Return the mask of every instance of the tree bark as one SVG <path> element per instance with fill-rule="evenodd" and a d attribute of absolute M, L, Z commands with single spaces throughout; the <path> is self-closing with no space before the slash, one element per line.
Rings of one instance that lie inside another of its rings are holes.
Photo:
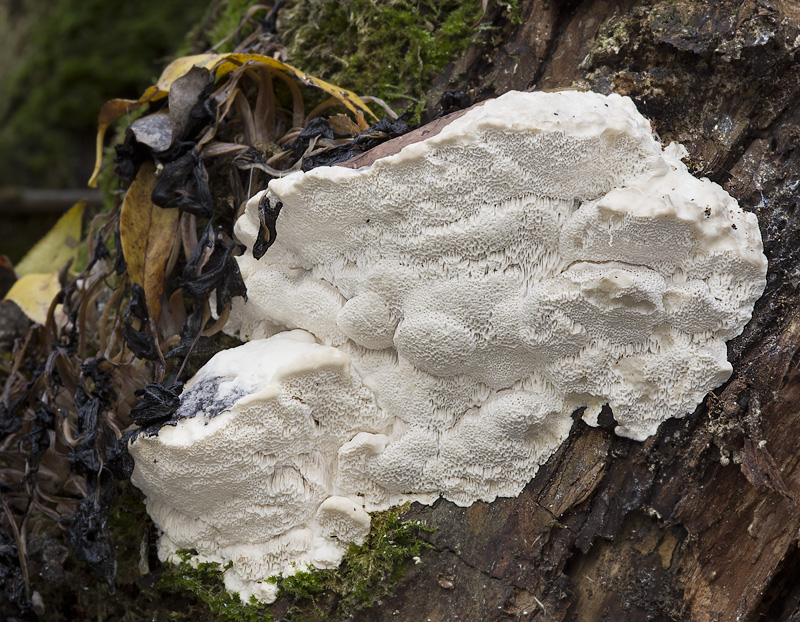
<path fill-rule="evenodd" d="M 678 140 L 690 151 L 690 169 L 719 183 L 759 218 L 769 269 L 766 290 L 743 334 L 728 344 L 734 375 L 690 416 L 663 424 L 657 435 L 640 444 L 613 434 L 613 422 L 596 429 L 577 421 L 569 438 L 518 497 L 461 508 L 442 500 L 430 507 L 413 506 L 408 515 L 438 528 L 429 538 L 435 547 L 404 575 L 392 597 L 354 617 L 361 621 L 390 620 L 572 620 L 800 620 L 800 553 L 798 546 L 800 483 L 800 235 L 797 208 L 800 201 L 800 4 L 791 0 L 702 1 L 592 0 L 569 2 L 520 0 L 521 23 L 497 35 L 494 49 L 476 46 L 437 80 L 431 102 L 447 88 L 460 88 L 481 100 L 511 90 L 576 87 L 631 96 L 665 143 Z"/>

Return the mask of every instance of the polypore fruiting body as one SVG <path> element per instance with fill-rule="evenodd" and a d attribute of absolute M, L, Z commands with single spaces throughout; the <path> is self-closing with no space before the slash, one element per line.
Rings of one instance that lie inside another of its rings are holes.
<path fill-rule="evenodd" d="M 259 261 L 251 253 L 259 232 L 258 194 L 236 224 L 236 235 L 249 249 L 238 261 L 249 292 L 247 304 L 236 304 L 228 328 L 257 341 L 286 329 L 304 328 L 331 352 L 346 352 L 369 395 L 341 428 L 326 427 L 330 442 L 308 445 L 331 453 L 320 459 L 331 467 L 326 489 L 300 509 L 270 507 L 282 532 L 272 536 L 281 547 L 292 530 L 309 529 L 324 495 L 362 503 L 367 510 L 384 508 L 404 498 L 429 502 L 441 495 L 461 505 L 518 494 L 570 432 L 574 410 L 584 407 L 584 419 L 594 426 L 603 404 L 612 406 L 618 434 L 641 440 L 654 433 L 662 420 L 691 413 L 707 392 L 729 378 L 725 341 L 740 333 L 765 285 L 766 263 L 755 216 L 745 213 L 717 184 L 693 178 L 680 161 L 681 147 L 662 148 L 630 99 L 589 93 L 510 93 L 469 111 L 435 135 L 360 169 L 325 167 L 271 181 L 266 198 L 282 202 L 275 242 Z M 301 431 L 292 442 L 296 453 L 312 437 Z M 170 527 L 155 517 L 170 539 Z"/>
<path fill-rule="evenodd" d="M 147 511 L 163 532 L 159 545 L 159 556 L 170 559 L 177 550 L 195 548 L 202 559 L 234 564 L 225 574 L 226 584 L 246 598 L 251 594 L 263 599 L 273 599 L 275 586 L 259 581 L 286 569 L 290 562 L 327 567 L 338 565 L 349 542 L 361 542 L 369 530 L 369 517 L 358 502 L 331 494 L 338 448 L 361 430 L 384 431 L 383 416 L 377 409 L 372 395 L 352 370 L 347 355 L 335 348 L 320 346 L 308 332 L 292 331 L 219 353 L 191 380 L 182 394 L 178 425 L 162 427 L 157 436 L 141 435 L 130 445 L 136 461 L 132 481 L 147 494 Z"/>

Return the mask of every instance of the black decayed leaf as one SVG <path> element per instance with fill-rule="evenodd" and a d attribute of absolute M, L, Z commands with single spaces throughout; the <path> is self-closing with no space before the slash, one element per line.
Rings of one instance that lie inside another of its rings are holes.
<path fill-rule="evenodd" d="M 107 445 L 105 453 L 105 464 L 116 479 L 123 480 L 130 479 L 134 468 L 134 461 L 128 450 L 128 441 L 135 436 L 136 430 L 131 430 L 122 435 L 120 439 L 112 439 Z"/>
<path fill-rule="evenodd" d="M 225 308 L 231 301 L 235 297 L 241 297 L 247 300 L 247 290 L 244 282 L 241 276 L 238 265 L 232 253 L 236 245 L 232 242 L 225 250 L 224 254 L 220 261 L 222 267 L 223 277 L 220 283 L 216 289 L 216 311 L 218 315 L 222 313 Z"/>
<path fill-rule="evenodd" d="M 182 273 L 182 278 L 184 283 L 184 287 L 200 274 L 208 263 L 218 244 L 217 236 L 210 221 L 209 220 L 199 240 Z M 197 293 L 193 292 L 186 292 L 198 297 L 208 293 L 200 289 Z"/>
<path fill-rule="evenodd" d="M 125 136 L 124 143 L 115 147 L 116 155 L 114 161 L 117 166 L 116 172 L 126 188 L 134 180 L 141 164 L 145 161 L 151 159 L 149 147 L 137 142 L 132 131 L 127 131 Z"/>
<path fill-rule="evenodd" d="M 75 395 L 75 401 L 79 408 L 77 430 L 79 435 L 77 443 L 70 448 L 69 459 L 71 470 L 76 473 L 83 474 L 96 473 L 100 468 L 100 457 L 96 445 L 98 430 L 97 424 L 101 408 L 101 399 L 87 396 L 82 387 L 77 387 Z"/>
<path fill-rule="evenodd" d="M 274 242 L 276 238 L 276 222 L 283 204 L 278 200 L 272 208 L 270 200 L 265 193 L 258 206 L 260 224 L 256 240 L 253 246 L 253 255 L 256 260 L 260 259 Z"/>
<path fill-rule="evenodd" d="M 214 120 L 216 115 L 216 105 L 210 96 L 214 89 L 215 82 L 211 73 L 207 69 L 195 66 L 172 84 L 168 98 L 169 118 L 172 134 L 168 148 L 154 153 L 158 161 L 165 164 L 174 162 L 188 151 L 195 147 L 197 134 Z"/>
<path fill-rule="evenodd" d="M 113 594 L 116 565 L 113 545 L 107 524 L 114 497 L 113 474 L 103 466 L 98 448 L 99 419 L 101 412 L 107 408 L 115 395 L 109 372 L 102 369 L 104 359 L 94 359 L 83 364 L 81 370 L 86 384 L 90 379 L 94 385 L 88 394 L 81 383 L 76 389 L 74 399 L 78 409 L 77 442 L 70 450 L 69 459 L 70 467 L 73 472 L 85 475 L 87 493 L 75 513 L 62 521 L 69 536 L 70 544 L 76 556 L 86 562 L 94 573 L 105 581 Z M 107 448 L 103 457 L 108 458 Z"/>
<path fill-rule="evenodd" d="M 314 155 L 304 158 L 302 164 L 302 170 L 307 171 L 320 166 L 327 166 L 342 162 L 361 154 L 388 140 L 407 133 L 410 129 L 401 118 L 394 120 L 384 118 L 373 126 L 361 133 L 348 143 L 322 151 Z"/>
<path fill-rule="evenodd" d="M 42 403 L 36 410 L 34 414 L 30 431 L 23 436 L 20 443 L 20 450 L 26 457 L 28 465 L 28 470 L 26 474 L 26 478 L 33 477 L 38 470 L 39 459 L 50 446 L 50 439 L 49 430 L 53 429 L 55 420 L 55 414 L 50 407 Z"/>
<path fill-rule="evenodd" d="M 468 107 L 472 105 L 472 101 L 468 95 L 462 91 L 456 90 L 446 90 L 443 94 L 439 103 L 440 111 L 437 118 L 457 111 Z"/>
<path fill-rule="evenodd" d="M 98 232 L 94 239 L 94 247 L 92 256 L 88 264 L 86 269 L 89 270 L 98 262 L 103 259 L 106 259 L 110 257 L 110 253 L 103 240 L 102 234 Z"/>
<path fill-rule="evenodd" d="M 322 138 L 331 140 L 335 138 L 334 132 L 327 119 L 320 117 L 316 117 L 307 123 L 295 140 L 291 144 L 291 148 L 294 154 L 297 158 L 301 157 L 305 152 L 309 145 L 310 141 L 316 138 Z"/>
<path fill-rule="evenodd" d="M 273 5 L 268 15 L 260 21 L 261 25 L 261 31 L 263 35 L 270 35 L 268 34 L 277 35 L 277 22 L 279 10 L 283 8 L 284 0 L 277 0 Z"/>
<path fill-rule="evenodd" d="M 80 502 L 76 513 L 61 520 L 69 536 L 69 542 L 74 554 L 88 565 L 95 574 L 106 582 L 110 592 L 114 593 L 114 581 L 116 570 L 115 552 L 108 526 L 108 516 L 114 500 L 114 480 L 110 472 L 104 468 L 100 474 L 90 473 L 86 476 L 87 496 Z"/>
<path fill-rule="evenodd" d="M 149 317 L 146 304 L 144 290 L 139 284 L 133 284 L 131 299 L 125 314 L 125 321 L 123 329 L 123 336 L 128 347 L 138 358 L 156 361 L 159 357 L 159 351 L 154 338 L 151 334 L 143 330 L 137 330 L 133 328 L 131 319 L 138 319 L 143 329 L 147 324 Z"/>
<path fill-rule="evenodd" d="M 180 335 L 181 340 L 178 346 L 169 351 L 165 358 L 181 358 L 188 356 L 194 344 L 201 339 L 199 336 L 202 329 L 203 311 L 203 307 L 197 306 L 191 314 L 187 316 L 183 323 Z"/>
<path fill-rule="evenodd" d="M 33 612 L 30 603 L 26 600 L 25 579 L 20 564 L 17 546 L 15 539 L 7 527 L 7 523 L 5 519 L 0 524 L 0 585 L 3 589 L 0 593 L 0 604 L 4 600 L 16 607 L 22 620 L 36 620 L 37 618 Z"/>
<path fill-rule="evenodd" d="M 103 356 L 85 360 L 80 366 L 81 373 L 91 379 L 93 385 L 90 392 L 91 396 L 98 397 L 102 402 L 103 408 L 107 408 L 117 397 L 112 380 L 112 366 Z"/>
<path fill-rule="evenodd" d="M 127 345 L 137 358 L 149 360 L 155 360 L 159 359 L 158 350 L 152 335 L 134 329 L 127 323 L 123 329 L 123 336 Z"/>
<path fill-rule="evenodd" d="M 21 427 L 22 421 L 19 416 L 19 408 L 27 401 L 28 395 L 24 393 L 9 401 L 8 405 L 4 404 L 0 402 L 0 438 L 15 432 Z"/>
<path fill-rule="evenodd" d="M 201 159 L 195 148 L 171 162 L 166 163 L 154 185 L 151 198 L 154 204 L 163 208 L 177 207 L 182 210 L 202 217 L 209 218 L 213 215 L 212 198 L 208 183 L 206 172 Z"/>
<path fill-rule="evenodd" d="M 77 443 L 70 449 L 69 458 L 71 470 L 77 473 L 88 474 L 97 473 L 101 467 L 101 462 L 98 444 L 99 419 L 101 412 L 106 411 L 116 398 L 116 393 L 112 384 L 110 371 L 102 368 L 110 364 L 104 358 L 94 358 L 83 363 L 80 368 L 83 376 L 83 383 L 76 388 L 74 396 L 75 403 L 78 408 L 77 435 Z M 84 385 L 90 386 L 88 394 Z"/>
<path fill-rule="evenodd" d="M 127 266 L 121 242 L 121 237 L 118 224 L 114 232 L 114 243 L 116 251 L 116 256 L 113 268 L 114 273 L 120 276 L 127 271 Z"/>
<path fill-rule="evenodd" d="M 233 254 L 235 243 L 225 244 L 220 234 L 214 232 L 210 221 L 183 271 L 181 287 L 185 294 L 198 299 L 205 299 L 212 291 L 216 291 L 217 313 L 221 313 L 233 297 L 240 296 L 246 298 L 246 289 Z"/>
<path fill-rule="evenodd" d="M 158 383 L 152 383 L 143 388 L 136 391 L 135 395 L 140 398 L 140 402 L 130 411 L 135 424 L 142 426 L 136 433 L 155 434 L 162 427 L 173 420 L 173 416 L 180 405 L 180 394 L 184 385 L 171 377 L 162 384 Z"/>
<path fill-rule="evenodd" d="M 131 299 L 128 306 L 126 314 L 126 319 L 129 319 L 131 316 L 142 321 L 147 321 L 149 318 L 146 302 L 146 296 L 143 287 L 138 284 L 133 284 L 131 292 Z"/>
<path fill-rule="evenodd" d="M 180 141 L 191 142 L 192 145 L 196 144 L 195 137 L 199 131 L 213 121 L 216 115 L 216 107 L 213 100 L 209 97 L 214 89 L 215 83 L 213 78 L 209 73 L 209 81 L 199 95 L 197 101 L 190 111 L 188 119 L 183 127 L 183 131 L 176 138 Z"/>

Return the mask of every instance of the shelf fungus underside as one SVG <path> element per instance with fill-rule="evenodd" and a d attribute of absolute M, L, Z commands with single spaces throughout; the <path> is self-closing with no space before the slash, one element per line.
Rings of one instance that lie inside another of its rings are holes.
<path fill-rule="evenodd" d="M 265 194 L 253 197 L 236 225 L 236 237 L 249 249 L 237 260 L 249 293 L 246 303 L 237 298 L 227 327 L 250 342 L 217 355 L 186 385 L 177 422 L 130 443 L 136 465 L 133 480 L 146 493 L 148 510 L 162 532 L 159 555 L 168 560 L 180 549 L 195 548 L 199 559 L 233 564 L 225 573 L 228 588 L 269 602 L 276 588 L 264 578 L 299 568 L 337 566 L 350 542 L 361 543 L 369 530 L 369 512 L 409 500 L 430 503 L 441 496 L 460 505 L 518 495 L 569 434 L 576 409 L 591 426 L 605 404 L 611 407 L 619 435 L 641 440 L 655 433 L 661 421 L 693 412 L 706 394 L 731 376 L 725 341 L 740 334 L 764 288 L 766 267 L 757 221 L 717 184 L 692 177 L 679 159 L 686 151 L 675 143 L 664 149 L 629 98 L 568 91 L 553 93 L 510 93 L 468 111 L 436 134 L 362 168 L 323 167 L 273 180 Z M 259 205 L 282 203 L 274 245 L 257 261 L 252 252 L 260 228 Z"/>

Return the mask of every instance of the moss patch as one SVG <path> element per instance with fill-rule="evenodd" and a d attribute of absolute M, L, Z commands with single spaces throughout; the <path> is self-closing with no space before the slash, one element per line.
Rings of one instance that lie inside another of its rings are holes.
<path fill-rule="evenodd" d="M 274 617 L 252 598 L 250 603 L 243 603 L 236 594 L 229 593 L 224 589 L 222 576 L 225 569 L 214 563 L 200 563 L 194 566 L 190 560 L 195 551 L 180 551 L 181 563 L 167 569 L 157 585 L 159 589 L 168 592 L 188 595 L 205 604 L 212 617 L 200 611 L 187 611 L 184 616 L 176 617 L 176 619 L 203 619 L 212 622 L 270 622 Z"/>
<path fill-rule="evenodd" d="M 191 559 L 195 551 L 180 551 L 182 561 L 179 565 L 168 567 L 158 584 L 159 589 L 188 596 L 205 604 L 214 621 L 229 622 L 273 619 L 271 608 L 284 610 L 283 618 L 297 622 L 340 618 L 358 610 L 371 606 L 392 592 L 394 586 L 421 551 L 432 546 L 420 537 L 420 533 L 435 531 L 417 521 L 402 520 L 399 514 L 408 509 L 408 505 L 385 512 L 373 513 L 370 535 L 362 546 L 352 544 L 339 568 L 327 570 L 300 570 L 292 575 L 273 578 L 279 589 L 278 603 L 271 607 L 260 605 L 254 600 L 245 604 L 235 595 L 224 591 L 222 576 L 225 569 L 214 563 L 192 564 Z"/>
<path fill-rule="evenodd" d="M 344 0 L 334 3 L 323 0 L 298 0 L 288 7 L 282 17 L 281 36 L 289 51 L 289 61 L 306 71 L 362 94 L 376 95 L 401 107 L 410 107 L 415 118 L 419 117 L 424 101 L 424 96 L 434 74 L 443 70 L 447 64 L 465 52 L 482 30 L 493 26 L 484 22 L 481 0 Z M 499 3 L 505 20 L 518 20 L 516 0 L 506 3 Z M 489 3 L 490 8 L 498 7 L 498 3 Z"/>

